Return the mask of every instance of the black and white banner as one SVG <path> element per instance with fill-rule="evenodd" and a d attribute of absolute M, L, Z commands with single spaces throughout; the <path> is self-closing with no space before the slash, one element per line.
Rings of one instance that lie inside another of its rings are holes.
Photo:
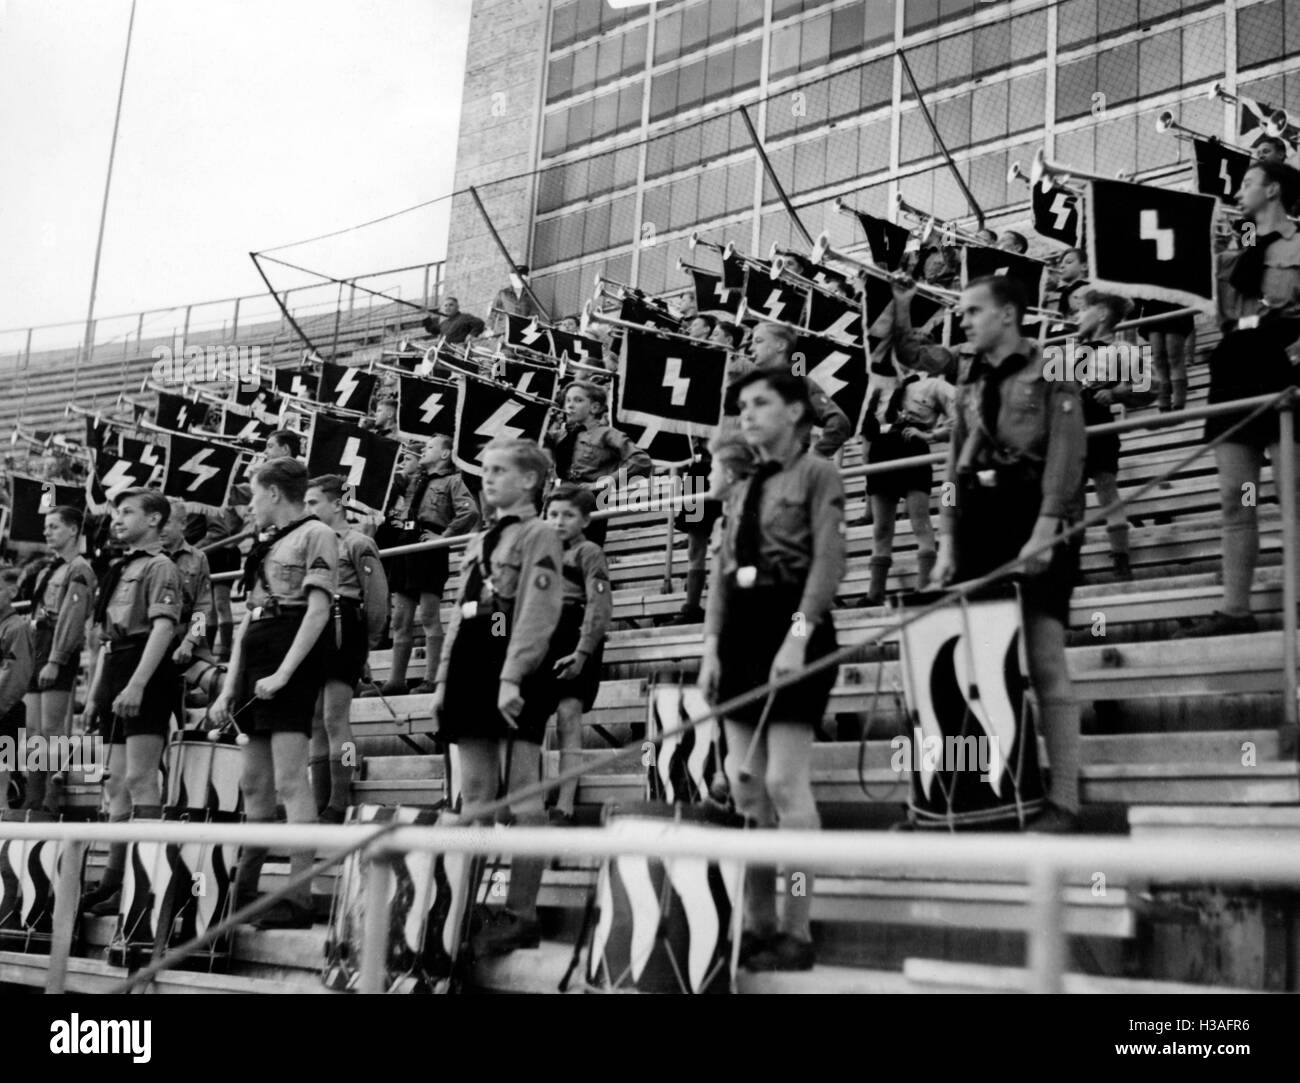
<path fill-rule="evenodd" d="M 618 418 L 674 434 L 703 435 L 720 424 L 728 354 L 723 349 L 647 333 L 628 331 L 625 336 L 620 365 Z"/>
<path fill-rule="evenodd" d="M 326 474 L 341 474 L 348 485 L 352 486 L 354 500 L 370 508 L 379 509 L 387 507 L 389 493 L 400 450 L 399 442 L 361 428 L 357 425 L 317 413 L 313 420 L 307 463 L 309 476 L 314 477 Z"/>
<path fill-rule="evenodd" d="M 680 322 L 668 309 L 658 302 L 643 296 L 627 296 L 621 301 L 619 319 L 624 322 L 654 327 L 662 329 L 676 331 L 680 329 Z"/>
<path fill-rule="evenodd" d="M 12 514 L 9 525 L 9 541 L 44 543 L 44 516 L 56 507 L 64 505 L 84 510 L 86 503 L 86 494 L 81 486 L 59 484 L 27 476 L 11 474 L 12 496 Z"/>
<path fill-rule="evenodd" d="M 799 326 L 803 325 L 807 296 L 805 291 L 787 282 L 774 279 L 752 266 L 747 271 L 744 296 L 744 306 L 741 319 L 763 319 Z"/>
<path fill-rule="evenodd" d="M 202 404 L 178 395 L 158 391 L 155 415 L 155 424 L 160 428 L 172 432 L 188 432 L 192 426 L 206 416 L 206 407 Z"/>
<path fill-rule="evenodd" d="M 660 424 L 642 425 L 619 420 L 619 427 L 631 441 L 648 453 L 657 466 L 685 465 L 694 459 L 691 438 L 685 434 L 665 431 Z"/>
<path fill-rule="evenodd" d="M 545 354 L 549 354 L 552 348 L 548 328 L 533 317 L 511 314 L 506 314 L 506 323 L 505 346 L 526 349 Z"/>
<path fill-rule="evenodd" d="M 901 266 L 906 246 L 911 236 L 910 231 L 904 227 L 874 216 L 860 212 L 854 212 L 866 236 L 874 264 L 895 272 Z"/>
<path fill-rule="evenodd" d="M 1238 192 L 1245 174 L 1252 162 L 1251 155 L 1211 139 L 1193 138 L 1196 175 L 1196 188 L 1199 193 L 1213 196 L 1223 203 L 1235 205 Z"/>
<path fill-rule="evenodd" d="M 1032 229 L 1041 236 L 1058 241 L 1071 247 L 1080 247 L 1081 214 L 1079 197 L 1074 193 L 1053 185 L 1045 179 L 1031 186 Z"/>
<path fill-rule="evenodd" d="M 96 452 L 94 458 L 96 479 L 102 491 L 102 497 L 97 493 L 98 498 L 111 500 L 120 492 L 128 488 L 147 487 L 164 467 L 164 458 L 158 446 L 134 440 L 124 440 L 137 455 L 131 456 L 104 449 Z"/>
<path fill-rule="evenodd" d="M 170 442 L 163 488 L 164 495 L 219 507 L 226 505 L 239 455 L 238 450 L 194 438 L 172 435 Z"/>
<path fill-rule="evenodd" d="M 310 401 L 316 401 L 319 376 L 311 372 L 294 369 L 278 369 L 273 372 L 273 385 L 275 393 Z"/>
<path fill-rule="evenodd" d="M 1095 288 L 1131 297 L 1144 297 L 1214 312 L 1217 292 L 1212 232 L 1216 200 L 1211 196 L 1111 180 L 1088 181 L 1087 250 L 1089 262 L 1088 277 Z"/>
<path fill-rule="evenodd" d="M 1020 284 L 1030 306 L 1041 307 L 1047 275 L 1047 265 L 1041 261 L 1028 256 L 982 245 L 967 245 L 962 248 L 962 282 L 963 286 L 981 277 L 996 276 L 1011 278 Z"/>
<path fill-rule="evenodd" d="M 264 420 L 250 414 L 242 412 L 228 405 L 223 411 L 222 426 L 222 435 L 260 450 L 267 439 L 276 429 L 275 420 Z"/>
<path fill-rule="evenodd" d="M 816 334 L 823 335 L 849 345 L 862 345 L 861 304 L 842 300 L 819 292 L 813 292 L 810 299 L 807 324 L 808 330 Z"/>
<path fill-rule="evenodd" d="M 412 376 L 400 376 L 399 381 L 399 402 L 397 414 L 397 432 L 404 439 L 426 440 L 436 435 L 451 435 L 454 431 L 457 397 L 457 385 L 450 381 L 435 382 Z"/>
<path fill-rule="evenodd" d="M 690 271 L 694 286 L 697 312 L 736 318 L 743 291 L 726 287 L 723 277 L 696 268 Z"/>
<path fill-rule="evenodd" d="M 567 332 L 556 328 L 550 328 L 551 354 L 561 361 L 566 361 L 589 366 L 600 366 L 603 356 L 603 345 L 598 341 L 576 333 Z"/>
<path fill-rule="evenodd" d="M 373 394 L 379 378 L 358 368 L 322 362 L 316 400 L 324 405 L 359 413 L 368 413 Z"/>
<path fill-rule="evenodd" d="M 819 336 L 801 335 L 796 342 L 792 358 L 797 365 L 802 365 L 801 373 L 813 380 L 847 416 L 855 433 L 860 431 L 868 392 L 868 370 L 865 350 L 861 346 L 844 344 Z"/>
<path fill-rule="evenodd" d="M 507 388 L 468 377 L 461 378 L 457 392 L 455 435 L 453 458 L 458 468 L 475 475 L 481 475 L 481 451 L 486 444 L 497 438 L 517 438 L 541 441 L 548 411 L 556 389 L 557 373 L 508 363 L 505 372 L 506 380 L 513 388 L 530 397 L 522 399 Z"/>

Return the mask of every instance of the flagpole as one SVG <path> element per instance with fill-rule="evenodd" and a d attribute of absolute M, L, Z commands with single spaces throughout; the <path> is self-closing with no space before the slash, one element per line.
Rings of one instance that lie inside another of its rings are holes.
<path fill-rule="evenodd" d="M 94 314 L 98 281 L 114 163 L 122 110 L 136 8 L 136 0 L 132 0 L 124 53 L 104 188 L 103 198 L 93 265 L 88 310 L 81 359 L 88 363 L 92 355 L 94 342 Z M 74 368 L 72 394 L 75 399 L 78 387 L 80 362 Z"/>

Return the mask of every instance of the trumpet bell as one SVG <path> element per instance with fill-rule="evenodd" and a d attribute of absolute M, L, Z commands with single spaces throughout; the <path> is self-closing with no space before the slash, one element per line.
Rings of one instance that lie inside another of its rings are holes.
<path fill-rule="evenodd" d="M 1044 151 L 1041 147 L 1036 150 L 1031 164 L 1030 175 L 1030 181 L 1032 185 L 1038 185 L 1044 178 L 1046 171 L 1046 160 Z"/>
<path fill-rule="evenodd" d="M 1158 116 L 1156 122 L 1156 131 L 1163 134 L 1178 126 L 1172 110 L 1164 110 Z"/>
<path fill-rule="evenodd" d="M 828 231 L 823 231 L 817 237 L 809 255 L 810 261 L 815 264 L 819 264 L 823 263 L 830 248 L 830 239 Z"/>
<path fill-rule="evenodd" d="M 1267 135 L 1277 138 L 1284 138 L 1285 134 L 1291 125 L 1288 112 L 1284 109 L 1278 109 L 1264 122 L 1263 127 Z"/>
<path fill-rule="evenodd" d="M 1019 161 L 1013 161 L 1007 173 L 1007 182 L 1022 181 L 1029 184 L 1029 178 L 1022 165 Z"/>

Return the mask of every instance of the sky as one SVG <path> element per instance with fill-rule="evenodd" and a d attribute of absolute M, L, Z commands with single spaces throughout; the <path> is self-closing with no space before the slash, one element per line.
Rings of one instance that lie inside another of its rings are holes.
<path fill-rule="evenodd" d="M 254 293 L 264 288 L 247 254 L 347 227 L 451 192 L 471 0 L 138 0 L 96 300 L 99 316 Z M 131 0 L 0 0 L 0 332 L 58 321 L 84 322 Z M 279 253 L 283 258 L 341 277 L 440 258 L 445 252 L 445 202 L 387 225 Z M 268 266 L 277 288 L 307 281 L 304 276 Z M 11 348 L 12 335 L 0 336 L 0 354 Z"/>

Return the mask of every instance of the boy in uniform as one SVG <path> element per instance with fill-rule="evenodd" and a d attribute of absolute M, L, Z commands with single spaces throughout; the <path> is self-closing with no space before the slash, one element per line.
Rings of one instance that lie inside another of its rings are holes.
<path fill-rule="evenodd" d="M 9 755 L 16 755 L 20 733 L 25 722 L 24 692 L 28 686 L 33 668 L 30 624 L 28 618 L 14 611 L 13 604 L 22 570 L 14 565 L 0 569 L 0 743 L 0 804 L 0 812 L 9 809 L 10 772 L 2 768 Z"/>

